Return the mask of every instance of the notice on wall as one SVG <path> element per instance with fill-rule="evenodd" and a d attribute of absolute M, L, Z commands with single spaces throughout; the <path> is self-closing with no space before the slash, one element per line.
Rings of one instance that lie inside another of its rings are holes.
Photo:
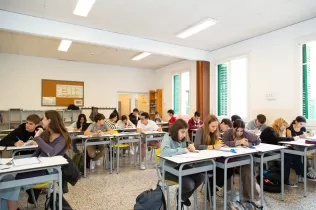
<path fill-rule="evenodd" d="M 83 100 L 74 100 L 74 105 L 79 106 L 83 106 Z"/>
<path fill-rule="evenodd" d="M 56 97 L 61 98 L 83 98 L 83 86 L 69 85 L 56 85 Z"/>
<path fill-rule="evenodd" d="M 52 106 L 56 105 L 56 97 L 42 97 L 42 105 L 45 105 Z"/>

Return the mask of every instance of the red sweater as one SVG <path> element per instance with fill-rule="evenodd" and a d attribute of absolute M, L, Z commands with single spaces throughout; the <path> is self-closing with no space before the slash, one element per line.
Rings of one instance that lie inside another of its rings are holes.
<path fill-rule="evenodd" d="M 201 126 L 203 125 L 203 121 L 201 120 L 197 121 L 199 122 L 194 121 L 193 117 L 188 121 L 189 131 L 189 135 L 191 138 L 192 133 L 191 129 L 198 129 L 200 125 Z"/>
<path fill-rule="evenodd" d="M 173 116 L 169 119 L 168 124 L 171 125 L 176 121 L 176 117 L 174 116 Z"/>

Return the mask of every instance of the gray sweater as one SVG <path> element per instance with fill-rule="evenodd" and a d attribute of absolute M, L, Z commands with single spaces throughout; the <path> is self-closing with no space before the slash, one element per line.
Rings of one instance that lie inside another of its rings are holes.
<path fill-rule="evenodd" d="M 257 126 L 256 121 L 256 119 L 253 120 L 247 123 L 246 129 L 249 130 L 258 130 L 263 131 L 267 126 L 264 124 L 263 124 L 259 126 Z"/>
<path fill-rule="evenodd" d="M 194 141 L 194 145 L 197 150 L 206 150 L 208 147 L 208 145 L 204 145 L 202 144 L 203 140 L 203 130 L 204 129 L 200 128 L 196 131 L 196 135 Z"/>
<path fill-rule="evenodd" d="M 37 149 L 33 155 L 35 157 L 47 157 L 60 156 L 64 156 L 66 149 L 65 144 L 66 146 L 66 141 L 64 137 L 61 135 L 57 137 L 54 141 L 47 143 L 42 139 L 42 137 L 43 135 L 40 136 L 35 138 L 34 141 L 38 144 L 38 148 Z"/>
<path fill-rule="evenodd" d="M 228 129 L 224 134 L 222 139 L 225 144 L 230 147 L 234 147 L 236 143 L 236 142 L 233 135 L 233 129 Z M 245 138 L 249 140 L 248 141 L 249 145 L 256 145 L 260 144 L 260 140 L 258 136 L 250 132 L 244 131 L 243 136 L 242 134 L 241 138 Z"/>

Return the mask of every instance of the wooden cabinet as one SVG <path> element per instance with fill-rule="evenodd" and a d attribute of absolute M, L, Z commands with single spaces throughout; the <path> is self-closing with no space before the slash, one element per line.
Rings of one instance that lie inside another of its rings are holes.
<path fill-rule="evenodd" d="M 149 112 L 150 118 L 154 117 L 155 113 L 155 112 L 159 112 L 160 116 L 162 115 L 162 98 L 163 96 L 162 89 L 159 89 L 155 90 L 150 90 L 149 93 Z"/>

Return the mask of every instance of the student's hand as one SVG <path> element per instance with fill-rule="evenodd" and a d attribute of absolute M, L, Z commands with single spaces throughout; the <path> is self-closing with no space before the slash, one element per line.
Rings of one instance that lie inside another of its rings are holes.
<path fill-rule="evenodd" d="M 82 126 L 77 130 L 82 131 Z"/>
<path fill-rule="evenodd" d="M 248 146 L 249 145 L 248 140 L 249 139 L 244 138 L 242 139 L 241 140 L 241 144 L 244 146 Z"/>
<path fill-rule="evenodd" d="M 188 149 L 190 152 L 194 152 L 195 150 L 194 144 L 190 144 L 188 148 Z"/>
<path fill-rule="evenodd" d="M 218 150 L 222 147 L 227 146 L 223 143 L 219 143 L 219 144 L 214 145 L 214 149 Z"/>
<path fill-rule="evenodd" d="M 18 146 L 23 146 L 24 144 L 25 143 L 21 140 L 19 140 L 13 145 Z"/>
<path fill-rule="evenodd" d="M 300 136 L 295 136 L 293 137 L 294 141 L 296 141 L 300 139 Z"/>
<path fill-rule="evenodd" d="M 140 133 L 144 132 L 143 131 L 141 128 L 137 128 L 137 132 Z"/>
<path fill-rule="evenodd" d="M 157 130 L 157 131 L 162 132 L 162 128 L 160 126 Z"/>
<path fill-rule="evenodd" d="M 33 140 L 31 140 L 29 144 L 32 145 L 37 145 L 37 143 Z"/>
<path fill-rule="evenodd" d="M 42 128 L 38 128 L 38 130 L 34 132 L 36 132 L 35 137 L 38 137 L 43 133 L 43 129 Z"/>
<path fill-rule="evenodd" d="M 254 133 L 257 134 L 261 133 L 261 131 L 259 130 L 255 130 Z"/>
<path fill-rule="evenodd" d="M 298 137 L 302 138 L 306 138 L 307 137 L 307 133 L 304 133 Z"/>
<path fill-rule="evenodd" d="M 103 132 L 99 130 L 98 129 L 97 134 L 98 136 L 102 136 L 103 134 Z"/>
<path fill-rule="evenodd" d="M 183 150 L 187 153 L 191 152 L 186 148 Z"/>

